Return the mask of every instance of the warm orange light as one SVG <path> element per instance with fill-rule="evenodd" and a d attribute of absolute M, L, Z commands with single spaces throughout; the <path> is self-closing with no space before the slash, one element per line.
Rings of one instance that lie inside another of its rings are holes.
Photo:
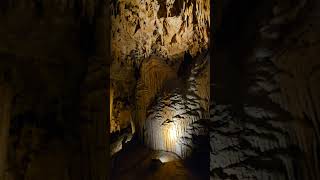
<path fill-rule="evenodd" d="M 177 134 L 175 125 L 171 125 L 169 128 L 169 138 L 172 139 L 170 140 L 175 142 L 177 139 Z"/>

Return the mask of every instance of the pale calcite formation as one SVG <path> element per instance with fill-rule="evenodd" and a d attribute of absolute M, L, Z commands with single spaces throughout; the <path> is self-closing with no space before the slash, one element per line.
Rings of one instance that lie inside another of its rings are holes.
<path fill-rule="evenodd" d="M 156 103 L 148 112 L 146 121 L 144 125 L 145 129 L 144 134 L 144 140 L 146 145 L 151 148 L 157 150 L 161 150 L 173 152 L 183 158 L 188 158 L 197 147 L 197 141 L 199 136 L 206 136 L 207 129 L 204 125 L 205 120 L 204 120 L 209 112 L 209 97 L 210 93 L 209 88 L 209 58 L 208 53 L 207 56 L 198 57 L 196 62 L 193 66 L 189 77 L 183 85 L 175 88 L 167 93 L 163 93 L 156 99 Z"/>
<path fill-rule="evenodd" d="M 160 94 L 163 89 L 165 83 L 169 81 L 173 80 L 177 78 L 176 70 L 168 65 L 161 58 L 151 57 L 147 62 L 142 64 L 141 73 L 141 77 L 137 83 L 136 104 L 136 111 L 135 117 L 136 123 L 140 129 L 143 128 L 144 122 L 147 116 L 147 109 L 155 98 L 157 94 Z"/>
<path fill-rule="evenodd" d="M 208 48 L 209 36 L 210 14 L 210 0 L 190 0 L 186 1 L 174 0 L 163 1 L 151 0 L 134 0 L 130 1 L 126 0 L 120 0 L 113 4 L 112 29 L 112 51 L 114 59 L 119 60 L 126 60 L 131 58 L 134 60 L 140 60 L 153 54 L 164 57 L 169 58 L 181 57 L 185 51 L 190 50 L 191 54 L 193 55 L 205 48 Z"/>

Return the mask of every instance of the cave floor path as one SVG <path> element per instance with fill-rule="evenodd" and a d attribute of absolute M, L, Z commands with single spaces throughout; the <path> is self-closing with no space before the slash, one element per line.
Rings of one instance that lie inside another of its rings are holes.
<path fill-rule="evenodd" d="M 112 180 L 203 180 L 204 178 L 198 173 L 196 173 L 184 163 L 185 162 L 172 153 L 161 151 L 157 151 L 151 150 L 141 145 L 131 145 L 128 147 L 126 147 L 113 157 L 112 164 L 113 162 L 112 175 Z M 161 162 L 160 159 L 165 160 L 169 160 L 169 162 Z"/>

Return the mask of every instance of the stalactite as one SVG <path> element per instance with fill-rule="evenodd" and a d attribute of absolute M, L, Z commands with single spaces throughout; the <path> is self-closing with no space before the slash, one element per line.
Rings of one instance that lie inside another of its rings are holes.
<path fill-rule="evenodd" d="M 186 50 L 190 50 L 191 54 L 195 55 L 203 49 L 208 48 L 209 35 L 208 31 L 210 24 L 210 1 L 208 0 L 203 1 L 199 0 L 185 4 L 185 1 L 180 2 L 180 0 L 164 1 L 147 1 L 142 4 L 139 0 L 129 1 L 121 0 L 112 5 L 113 12 L 112 21 L 114 25 L 112 28 L 113 39 L 112 40 L 112 50 L 114 59 L 126 60 L 130 56 L 131 52 L 135 51 L 136 56 L 134 60 L 139 62 L 142 59 L 151 55 L 155 55 L 171 59 L 181 57 Z M 160 7 L 166 6 L 165 7 L 166 12 L 163 12 L 164 16 L 159 16 Z M 183 6 L 179 6 L 174 4 L 178 4 L 183 2 Z M 175 14 L 175 11 L 182 12 L 179 14 Z M 175 37 L 176 41 L 172 41 L 173 37 Z M 115 10 L 118 8 L 119 12 Z"/>

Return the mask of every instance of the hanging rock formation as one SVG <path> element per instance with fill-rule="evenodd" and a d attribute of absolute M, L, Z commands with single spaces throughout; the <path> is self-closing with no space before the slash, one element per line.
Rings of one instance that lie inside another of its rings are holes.
<path fill-rule="evenodd" d="M 209 39 L 208 28 L 210 24 L 210 1 L 190 0 L 185 1 L 179 0 L 164 1 L 160 0 L 139 0 L 129 1 L 119 0 L 112 3 L 113 16 L 112 17 L 112 51 L 114 59 L 120 61 L 138 61 L 148 57 L 151 55 L 155 55 L 166 58 L 172 58 L 183 55 L 186 50 L 190 50 L 192 55 L 197 55 L 195 54 L 204 48 L 208 48 L 208 43 Z"/>

